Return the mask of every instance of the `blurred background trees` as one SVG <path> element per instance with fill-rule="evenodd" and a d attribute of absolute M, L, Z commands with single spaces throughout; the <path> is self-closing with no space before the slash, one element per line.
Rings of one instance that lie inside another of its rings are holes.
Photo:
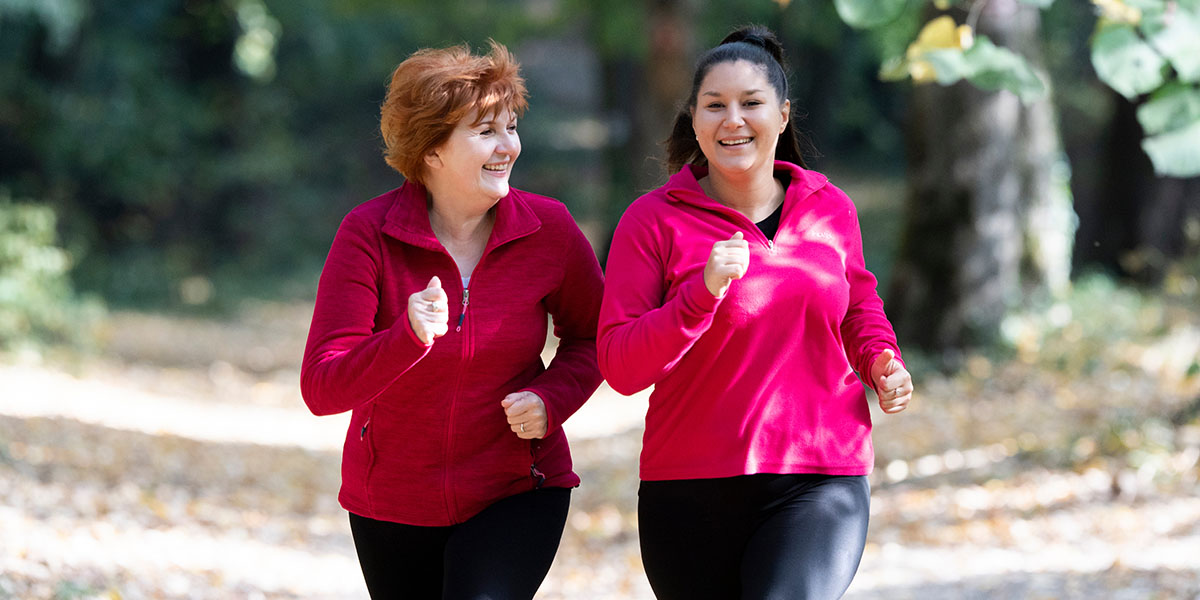
<path fill-rule="evenodd" d="M 477 49 L 491 36 L 515 50 L 529 80 L 532 108 L 520 126 L 525 148 L 514 184 L 563 199 L 603 255 L 613 226 L 630 200 L 665 179 L 657 150 L 688 87 L 693 58 L 739 23 L 760 22 L 778 31 L 790 53 L 794 104 L 814 151 L 809 166 L 835 175 L 835 182 L 884 181 L 882 211 L 864 216 L 865 244 L 902 339 L 949 357 L 963 347 L 995 339 L 1015 313 L 1043 311 L 1060 297 L 1072 276 L 1095 269 L 1145 285 L 1195 292 L 1200 242 L 1200 181 L 1194 175 L 1200 102 L 1189 31 L 1200 13 L 1196 1 L 884 1 L 855 13 L 855 2 L 692 0 L 446 0 L 435 10 L 416 0 L 147 0 L 132 4 L 84 0 L 0 0 L 0 194 L 25 201 L 0 203 L 0 216 L 34 206 L 52 219 L 58 240 L 37 239 L 64 252 L 60 278 L 108 305 L 218 311 L 245 297 L 307 298 L 340 217 L 355 205 L 401 183 L 380 158 L 377 111 L 391 69 L 415 48 L 467 42 Z M 970 27 L 971 41 L 937 45 L 924 28 L 940 16 Z M 14 290 L 17 270 L 6 263 L 0 279 Z"/>

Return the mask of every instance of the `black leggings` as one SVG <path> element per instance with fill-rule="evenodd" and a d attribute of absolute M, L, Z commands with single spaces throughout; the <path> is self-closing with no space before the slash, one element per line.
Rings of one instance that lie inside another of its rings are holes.
<path fill-rule="evenodd" d="M 848 589 L 863 553 L 869 516 L 869 485 L 865 476 L 792 475 L 760 474 L 726 478 L 641 482 L 638 513 L 642 559 L 651 587 L 659 600 L 688 599 L 837 599 Z"/>
<path fill-rule="evenodd" d="M 570 502 L 570 488 L 546 488 L 520 494 L 498 501 L 464 523 L 445 527 L 423 527 L 371 519 L 350 513 L 350 521 L 353 538 L 368 590 L 373 599 L 438 599 L 471 600 L 532 598 L 548 572 L 560 542 Z"/>

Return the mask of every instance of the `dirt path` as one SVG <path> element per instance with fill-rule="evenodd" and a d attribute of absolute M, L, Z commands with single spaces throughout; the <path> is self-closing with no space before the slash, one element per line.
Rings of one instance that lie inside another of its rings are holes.
<path fill-rule="evenodd" d="M 252 314 L 242 323 L 187 323 L 131 314 L 119 318 L 106 357 L 64 367 L 0 364 L 0 598 L 309 598 L 345 600 L 366 598 L 345 519 L 336 502 L 339 456 L 345 416 L 315 418 L 305 410 L 296 390 L 295 348 L 305 326 L 302 308 L 275 322 Z M 848 598 L 1200 598 L 1200 486 L 1197 481 L 1200 440 L 1178 442 L 1133 470 L 1097 460 L 1072 467 L 1046 466 L 1024 447 L 1039 440 L 1053 446 L 1052 433 L 1067 428 L 1036 409 L 1062 394 L 1051 383 L 1029 375 L 1005 399 L 1004 423 L 978 416 L 988 405 L 980 401 L 962 413 L 963 383 L 929 381 L 922 404 L 900 419 L 877 417 L 876 443 L 882 463 L 873 476 L 872 524 L 865 556 Z M 637 456 L 646 396 L 624 398 L 604 388 L 566 426 L 584 485 L 576 492 L 560 552 L 539 599 L 652 599 L 640 565 L 636 533 Z M 1153 393 L 1141 403 L 1157 411 Z"/>

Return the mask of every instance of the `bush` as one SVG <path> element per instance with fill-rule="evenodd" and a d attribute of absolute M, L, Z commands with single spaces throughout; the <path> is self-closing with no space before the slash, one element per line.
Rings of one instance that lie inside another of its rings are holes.
<path fill-rule="evenodd" d="M 11 351 L 35 349 L 53 344 L 79 346 L 91 344 L 93 327 L 102 308 L 96 300 L 80 300 L 73 291 L 68 275 L 71 265 L 70 255 L 56 244 L 56 214 L 50 207 L 29 202 L 14 202 L 6 192 L 0 191 L 0 350 Z"/>

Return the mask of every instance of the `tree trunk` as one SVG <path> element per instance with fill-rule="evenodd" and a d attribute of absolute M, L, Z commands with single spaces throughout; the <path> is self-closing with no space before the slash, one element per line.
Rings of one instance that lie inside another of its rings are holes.
<path fill-rule="evenodd" d="M 644 0 L 648 54 L 643 61 L 626 53 L 605 53 L 602 60 L 605 84 L 605 106 L 611 120 L 627 128 L 627 135 L 620 136 L 621 143 L 610 147 L 607 157 L 615 192 L 609 194 L 603 214 L 608 235 L 602 236 L 606 245 L 600 249 L 602 262 L 607 252 L 607 243 L 620 217 L 635 198 L 662 184 L 666 179 L 663 142 L 670 133 L 676 113 L 690 89 L 695 53 L 695 8 L 688 0 Z M 607 5 L 596 5 L 602 13 Z"/>
<path fill-rule="evenodd" d="M 888 308 L 902 342 L 937 352 L 953 351 L 994 338 L 1006 313 L 1026 302 L 1060 293 L 1068 284 L 1074 222 L 1056 123 L 1049 95 L 1026 106 L 1010 92 L 988 92 L 963 82 L 948 87 L 926 85 L 915 87 L 909 126 L 909 177 L 904 232 L 888 298 Z M 1037 9 L 1014 0 L 992 0 L 985 6 L 977 30 L 1000 45 L 1021 51 L 1033 67 L 1042 72 L 1038 37 L 1040 17 Z"/>
<path fill-rule="evenodd" d="M 644 79 L 632 144 L 636 184 L 640 193 L 652 189 L 665 181 L 665 150 L 662 143 L 670 134 L 677 112 L 690 90 L 695 56 L 695 16 L 692 3 L 685 0 L 648 0 L 648 27 L 649 53 L 645 64 Z"/>
<path fill-rule="evenodd" d="M 1077 191 L 1076 205 L 1080 218 L 1079 234 L 1076 241 L 1077 265 L 1082 268 L 1097 266 L 1106 271 L 1146 284 L 1159 283 L 1172 260 L 1183 258 L 1200 249 L 1200 233 L 1188 233 L 1200 229 L 1200 177 L 1184 179 L 1156 177 L 1152 164 L 1140 146 L 1144 135 L 1136 116 L 1136 105 L 1113 92 L 1114 106 L 1112 117 L 1099 141 L 1102 148 L 1098 155 L 1101 166 L 1093 181 L 1079 181 L 1075 187 Z M 1092 148 L 1081 148 L 1076 151 L 1090 155 Z"/>

